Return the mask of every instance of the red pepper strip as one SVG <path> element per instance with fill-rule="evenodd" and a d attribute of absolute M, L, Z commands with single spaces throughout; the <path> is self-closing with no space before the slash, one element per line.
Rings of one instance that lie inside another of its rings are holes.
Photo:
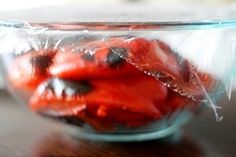
<path fill-rule="evenodd" d="M 88 56 L 91 54 L 87 54 L 83 52 L 78 53 L 74 52 L 69 52 L 59 53 L 55 56 L 54 60 L 54 64 L 52 66 L 51 65 L 49 70 L 51 75 L 61 78 L 80 80 L 82 79 L 99 78 L 107 78 L 123 76 L 132 75 L 142 74 L 143 73 L 122 59 L 120 59 L 122 63 L 116 66 L 112 67 L 108 65 L 107 56 L 109 52 L 108 48 L 105 47 L 98 50 L 97 50 L 95 54 L 91 56 Z M 84 59 L 87 57 L 91 57 L 93 59 Z"/>
<path fill-rule="evenodd" d="M 203 89 L 210 92 L 216 85 L 216 80 L 209 74 L 202 72 L 196 70 L 196 67 L 180 56 L 172 50 L 171 50 L 169 46 L 162 42 L 157 40 L 148 41 L 142 38 L 138 38 L 130 41 L 129 44 L 132 52 L 127 61 L 133 64 L 138 68 L 143 71 L 145 71 L 151 75 L 155 76 L 162 82 L 168 85 L 171 89 L 176 91 L 184 95 L 192 95 L 193 98 L 197 98 L 202 99 L 205 95 Z"/>
<path fill-rule="evenodd" d="M 85 52 L 77 53 L 66 52 L 63 54 L 59 54 L 56 56 L 54 64 L 50 68 L 50 73 L 58 77 L 65 78 L 70 78 L 77 79 L 95 77 L 112 77 L 121 76 L 129 74 L 135 75 L 139 71 L 135 68 L 138 68 L 144 72 L 147 68 L 150 72 L 150 66 L 152 69 L 152 71 L 161 71 L 164 73 L 169 73 L 174 77 L 181 77 L 179 71 L 175 56 L 169 52 L 162 52 L 167 49 L 158 49 L 149 41 L 142 38 L 130 39 L 112 38 L 104 41 L 97 41 L 91 42 L 82 46 L 82 49 L 85 49 L 85 51 L 94 51 L 90 53 L 93 53 L 94 60 L 85 61 L 84 56 Z M 124 62 L 114 68 L 109 67 L 108 63 L 106 63 L 107 57 L 111 48 L 125 49 L 127 54 L 119 54 L 119 51 L 113 53 L 118 53 L 122 58 L 127 60 L 129 63 Z"/>
<path fill-rule="evenodd" d="M 73 115 L 74 119 L 75 118 L 81 119 L 93 126 L 98 131 L 109 131 L 116 128 L 117 125 L 120 126 L 122 125 L 128 127 L 136 127 L 141 126 L 157 119 L 155 117 L 148 115 L 144 113 L 134 112 L 120 108 L 112 107 L 113 108 L 108 108 L 103 106 L 93 105 L 88 105 L 86 109 L 82 112 L 78 113 L 77 115 Z M 98 111 L 102 108 L 105 108 L 106 116 L 104 116 L 98 115 Z M 67 116 L 69 115 L 64 115 Z"/>
<path fill-rule="evenodd" d="M 120 126 L 122 125 L 126 127 L 136 127 L 141 126 L 158 119 L 160 119 L 149 115 L 148 115 L 144 113 L 134 112 L 127 110 L 126 110 L 119 108 L 114 107 L 110 108 L 105 107 L 106 116 L 104 116 L 98 115 L 98 111 L 102 108 L 104 108 L 104 106 L 92 105 L 88 105 L 86 109 L 86 110 L 83 111 L 74 115 L 73 114 L 73 118 L 77 118 L 82 120 L 91 125 L 98 131 L 111 131 L 112 129 L 116 129 L 116 126 Z M 67 115 L 69 114 L 65 115 L 63 116 L 69 116 Z"/>
<path fill-rule="evenodd" d="M 9 80 L 15 88 L 28 91 L 34 90 L 38 85 L 39 84 L 50 76 L 48 72 L 48 68 L 52 63 L 52 59 L 56 52 L 56 50 L 41 50 L 39 51 L 30 51 L 23 55 L 16 58 L 16 59 L 13 63 L 9 68 L 8 78 Z"/>
<path fill-rule="evenodd" d="M 160 41 L 154 40 L 150 42 L 148 47 L 147 44 L 141 44 L 149 41 L 142 39 L 135 39 L 137 40 L 130 41 L 131 53 L 129 57 L 128 61 L 134 64 L 138 68 L 143 71 L 145 71 L 151 75 L 158 78 L 162 82 L 168 85 L 173 90 L 175 90 L 180 93 L 186 95 L 191 95 L 195 98 L 201 98 L 205 96 L 204 94 L 203 87 L 207 91 L 212 89 L 216 85 L 216 80 L 209 74 L 197 71 L 195 67 L 186 60 L 182 58 L 176 54 L 165 44 Z"/>
<path fill-rule="evenodd" d="M 167 94 L 167 88 L 158 81 L 151 77 L 143 75 L 143 77 L 137 77 L 124 79 L 102 80 L 90 80 L 91 87 L 93 87 L 91 91 L 84 95 L 78 95 L 71 97 L 65 95 L 60 97 L 56 96 L 52 91 L 48 89 L 41 91 L 42 88 L 40 86 L 36 92 L 31 98 L 30 103 L 31 107 L 34 111 L 38 111 L 47 112 L 47 111 L 56 113 L 60 115 L 73 115 L 87 113 L 83 112 L 89 108 L 96 109 L 92 112 L 88 112 L 95 117 L 99 117 L 103 119 L 111 116 L 115 119 L 120 122 L 125 122 L 124 117 L 127 115 L 121 114 L 115 115 L 117 108 L 124 113 L 130 113 L 131 118 L 126 120 L 127 123 L 136 122 L 134 116 L 131 117 L 132 113 L 136 116 L 137 115 L 141 115 L 140 119 L 147 117 L 154 119 L 159 119 L 162 115 L 157 108 L 159 104 L 153 104 L 157 102 L 161 105 L 165 101 Z M 101 114 L 101 107 L 103 107 L 104 113 Z M 88 115 L 84 116 L 88 118 Z M 114 115 L 111 115 L 112 112 Z M 125 117 L 128 118 L 129 116 Z"/>
<path fill-rule="evenodd" d="M 155 80 L 154 78 L 143 75 L 143 77 L 136 77 L 120 79 L 104 80 L 91 80 L 90 82 L 94 88 L 99 90 L 91 91 L 86 98 L 87 104 L 96 104 L 94 103 L 102 104 L 109 108 L 115 107 L 122 108 L 136 112 L 143 112 L 150 115 L 159 117 L 160 114 L 156 106 L 153 102 L 163 103 L 167 95 L 167 91 L 166 87 L 162 85 L 159 81 Z"/>
<path fill-rule="evenodd" d="M 130 40 L 128 44 L 129 44 L 130 50 L 131 52 L 128 59 L 129 62 L 132 63 L 137 66 L 137 68 L 141 69 L 142 71 L 146 71 L 150 72 L 150 74 L 157 72 L 161 72 L 165 74 L 171 75 L 171 76 L 179 78 L 181 77 L 179 68 L 176 57 L 175 56 L 171 50 L 163 43 L 157 40 L 149 41 L 145 39 L 141 38 L 136 38 L 138 39 Z"/>

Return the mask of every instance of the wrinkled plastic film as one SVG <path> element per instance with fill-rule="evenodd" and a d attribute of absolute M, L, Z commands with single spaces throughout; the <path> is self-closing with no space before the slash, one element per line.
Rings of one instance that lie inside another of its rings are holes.
<path fill-rule="evenodd" d="M 90 30 L 52 30 L 45 27 L 36 28 L 30 26 L 27 28 L 1 28 L 1 33 L 0 50 L 2 55 L 7 55 L 4 60 L 8 66 L 6 68 L 8 81 L 16 88 L 22 88 L 22 82 L 18 83 L 15 78 L 24 79 L 24 70 L 33 75 L 37 73 L 43 74 L 42 78 L 38 77 L 32 82 L 28 83 L 22 91 L 30 93 L 28 97 L 34 97 L 29 100 L 30 103 L 40 101 L 32 95 L 42 96 L 47 90 L 47 95 L 39 100 L 44 99 L 54 95 L 56 100 L 56 105 L 51 105 L 52 99 L 47 104 L 43 104 L 43 113 L 59 116 L 66 114 L 71 116 L 89 108 L 86 104 L 76 105 L 72 100 L 75 96 L 77 101 L 82 103 L 83 94 L 89 93 L 94 86 L 99 89 L 95 95 L 101 92 L 99 88 L 118 94 L 118 90 L 112 89 L 117 87 L 122 92 L 127 93 L 127 99 L 132 98 L 145 97 L 145 94 L 129 94 L 136 90 L 139 92 L 152 90 L 160 93 L 146 94 L 146 98 L 139 99 L 146 102 L 138 107 L 133 107 L 132 102 L 121 101 L 115 98 L 108 103 L 101 98 L 95 100 L 104 104 L 95 109 L 97 116 L 106 117 L 108 110 L 117 114 L 113 107 L 123 114 L 127 112 L 138 114 L 133 116 L 139 117 L 140 124 L 131 118 L 129 123 L 117 116 L 118 121 L 127 125 L 138 126 L 149 120 L 150 117 L 158 119 L 162 116 L 164 117 L 173 112 L 189 106 L 191 109 L 193 104 L 200 104 L 204 103 L 212 108 L 218 121 L 223 118 L 217 113 L 220 108 L 215 102 L 225 91 L 230 99 L 234 77 L 235 51 L 235 29 L 231 28 L 220 28 L 177 30 L 163 29 L 162 28 L 148 31 L 142 30 L 135 31 L 131 29 L 119 31 L 106 30 L 102 31 Z M 98 128 L 103 124 L 98 123 L 89 117 L 84 117 L 84 113 L 78 116 L 79 118 L 87 121 Z M 49 57 L 51 61 L 32 60 L 29 61 L 26 59 L 32 55 L 36 56 L 41 53 L 41 58 Z M 180 98 L 186 99 L 183 102 L 172 108 L 167 105 L 172 98 L 174 102 L 175 97 L 178 102 Z M 137 82 L 136 87 L 128 88 L 124 86 L 124 82 L 131 84 L 133 79 Z M 152 105 L 146 108 L 141 106 L 149 101 L 149 99 L 155 99 L 156 103 L 152 102 Z M 39 68 L 44 67 L 46 71 L 30 68 L 34 64 L 40 64 Z M 64 103 L 73 104 L 72 107 L 64 106 L 62 107 L 57 104 Z M 160 90 L 153 89 L 151 85 L 157 86 Z M 94 82 L 93 86 L 88 86 L 89 82 Z M 19 67 L 12 71 L 11 68 L 15 66 Z M 153 83 L 154 78 L 158 84 Z M 34 111 L 39 106 L 35 105 Z M 125 102 L 131 105 L 124 105 Z M 102 81 L 107 79 L 107 83 Z M 82 95 L 80 99 L 78 93 Z M 160 102 L 164 104 L 159 106 Z"/>

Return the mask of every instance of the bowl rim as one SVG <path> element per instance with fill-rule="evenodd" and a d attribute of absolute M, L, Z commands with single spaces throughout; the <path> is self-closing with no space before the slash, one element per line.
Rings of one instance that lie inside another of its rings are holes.
<path fill-rule="evenodd" d="M 34 23 L 30 23 L 22 21 L 1 21 L 0 19 L 0 28 L 5 28 L 28 29 L 39 29 L 52 30 L 75 31 L 82 31 L 86 30 L 93 31 L 113 31 L 119 30 L 132 31 L 139 30 L 143 31 L 148 30 L 161 30 L 165 29 L 176 30 L 182 29 L 180 30 L 197 29 L 207 29 L 230 28 L 236 28 L 236 19 L 225 20 L 219 19 L 217 20 L 210 20 L 188 21 L 160 21 L 138 22 L 67 22 L 69 23 L 61 22 L 52 22 Z"/>

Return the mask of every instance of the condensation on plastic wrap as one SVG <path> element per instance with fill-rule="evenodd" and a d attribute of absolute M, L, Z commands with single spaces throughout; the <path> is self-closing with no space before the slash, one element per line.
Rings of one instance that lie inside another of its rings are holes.
<path fill-rule="evenodd" d="M 0 49 L 5 67 L 7 78 L 13 88 L 28 94 L 30 106 L 33 110 L 59 116 L 65 114 L 72 115 L 77 113 L 80 119 L 85 119 L 98 128 L 98 124 L 90 118 L 86 117 L 84 113 L 80 115 L 78 113 L 91 107 L 85 104 L 96 103 L 96 113 L 102 122 L 110 112 L 115 115 L 122 114 L 130 115 L 128 123 L 137 126 L 151 119 L 157 119 L 190 104 L 204 103 L 212 108 L 218 121 L 222 119 L 217 112 L 220 107 L 215 102 L 225 91 L 230 96 L 232 88 L 233 72 L 235 61 L 235 29 L 231 27 L 226 28 L 222 27 L 187 28 L 149 25 L 136 25 L 115 27 L 111 25 L 64 25 L 60 24 L 47 26 L 25 24 L 7 25 L 0 28 Z M 112 117 L 119 122 L 126 123 L 121 117 Z M 174 102 L 175 107 L 167 105 Z"/>

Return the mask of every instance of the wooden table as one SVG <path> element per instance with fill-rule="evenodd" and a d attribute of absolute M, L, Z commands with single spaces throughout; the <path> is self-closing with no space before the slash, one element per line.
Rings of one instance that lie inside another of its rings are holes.
<path fill-rule="evenodd" d="M 62 125 L 42 118 L 30 112 L 22 106 L 18 105 L 5 92 L 1 91 L 0 94 L 0 157 L 119 157 L 198 157 L 236 157 L 236 135 L 235 137 L 236 129 L 235 121 L 236 119 L 236 106 L 234 106 L 234 102 L 236 102 L 236 93 L 234 94 L 230 104 L 226 99 L 222 100 L 224 120 L 221 123 L 215 122 L 214 115 L 210 109 L 206 110 L 191 121 L 185 128 L 183 138 L 178 143 L 173 143 L 166 141 L 154 141 L 135 143 L 111 143 L 95 142 L 75 139 L 62 132 Z"/>

